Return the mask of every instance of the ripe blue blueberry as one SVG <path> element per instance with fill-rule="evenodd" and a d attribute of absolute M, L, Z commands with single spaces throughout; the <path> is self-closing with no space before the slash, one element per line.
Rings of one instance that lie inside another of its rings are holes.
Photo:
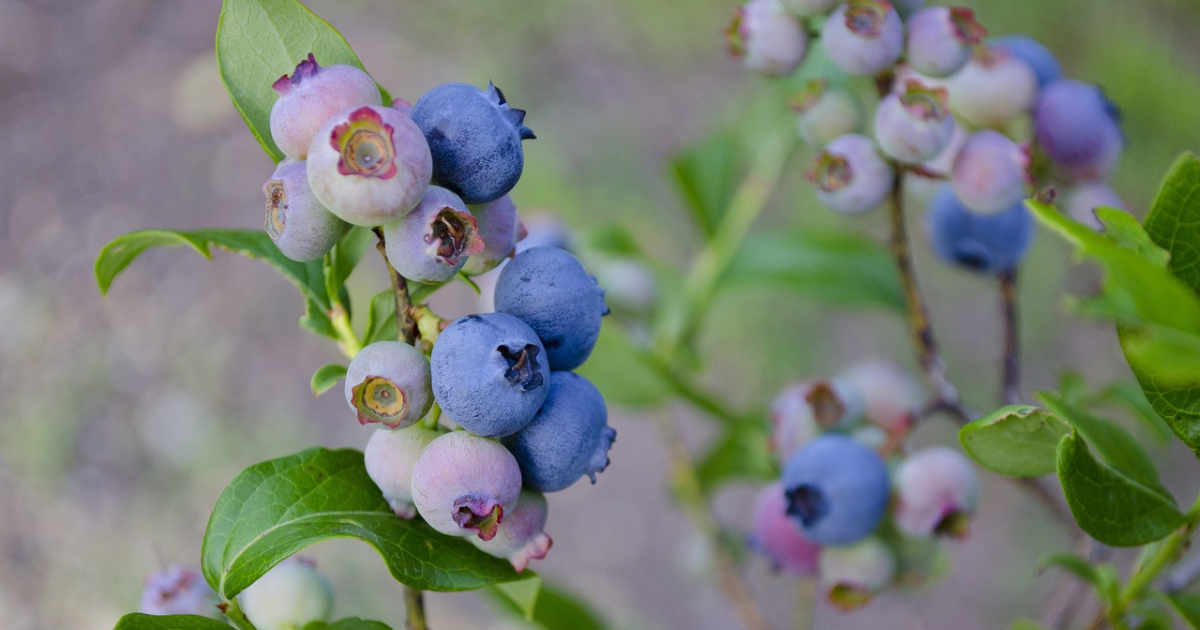
<path fill-rule="evenodd" d="M 760 490 L 755 503 L 753 529 L 749 541 L 749 546 L 767 557 L 774 566 L 796 576 L 812 576 L 816 574 L 821 547 L 804 536 L 795 520 L 786 514 L 787 499 L 785 495 L 782 482 L 775 482 Z"/>
<path fill-rule="evenodd" d="M 433 157 L 433 182 L 456 193 L 468 204 L 481 204 L 497 199 L 510 191 L 518 181 L 523 168 L 522 140 L 535 138 L 533 132 L 523 125 L 525 111 L 510 108 L 500 90 L 490 83 L 486 91 L 465 83 L 447 83 L 434 88 L 421 97 L 413 107 L 411 113 L 412 119 L 424 134 Z"/>
<path fill-rule="evenodd" d="M 424 354 L 409 344 L 397 341 L 379 341 L 365 347 L 355 355 L 347 369 L 344 391 L 348 405 L 356 414 L 360 424 L 379 423 L 393 429 L 411 426 L 423 417 L 431 408 L 433 401 L 430 382 L 430 365 Z"/>
<path fill-rule="evenodd" d="M 734 56 L 739 57 L 748 68 L 767 76 L 775 77 L 786 76 L 792 73 L 804 59 L 808 48 L 808 35 L 804 25 L 778 0 L 751 0 L 738 9 L 726 32 L 728 49 Z"/>
<path fill-rule="evenodd" d="M 599 335 L 602 316 L 608 313 L 603 291 L 574 255 L 564 250 L 550 247 L 536 247 L 521 252 L 505 265 L 497 282 L 494 295 L 496 311 L 520 318 L 534 330 L 545 346 L 548 365 L 551 370 L 569 370 L 581 365 L 590 354 Z"/>
<path fill-rule="evenodd" d="M 546 366 L 544 347 L 535 332 L 519 318 L 503 313 L 487 313 L 467 316 L 455 321 L 439 334 L 430 357 L 433 393 L 445 414 L 460 426 L 477 435 L 495 437 L 513 434 L 530 422 L 545 400 L 549 389 L 549 370 Z"/>
<path fill-rule="evenodd" d="M 790 99 L 790 107 L 798 114 L 797 123 L 797 130 L 803 140 L 810 145 L 819 148 L 840 136 L 861 131 L 863 123 L 863 110 L 862 105 L 855 95 L 844 87 L 831 85 L 827 79 L 813 79 L 806 83 L 805 87 Z"/>
<path fill-rule="evenodd" d="M 496 557 L 508 559 L 517 573 L 522 572 L 531 560 L 544 558 L 552 545 L 552 539 L 544 532 L 548 507 L 546 499 L 542 493 L 527 489 L 523 489 L 514 508 L 504 516 L 503 522 L 497 528 L 496 536 L 487 542 L 477 537 L 467 538 L 473 545 L 488 554 Z"/>
<path fill-rule="evenodd" d="M 908 80 L 902 91 L 889 94 L 882 99 L 876 109 L 874 121 L 875 136 L 882 151 L 897 161 L 908 164 L 921 163 L 936 157 L 949 143 L 954 133 L 955 123 L 948 107 L 946 90 L 939 88 L 928 88 L 915 80 Z"/>
<path fill-rule="evenodd" d="M 834 11 L 825 22 L 821 34 L 821 40 L 825 51 L 834 65 L 848 74 L 859 75 L 875 75 L 894 64 L 901 54 L 904 44 L 903 26 L 899 15 L 889 2 L 878 0 L 849 0 Z"/>
<path fill-rule="evenodd" d="M 541 409 L 531 422 L 520 431 L 501 440 L 516 457 L 526 487 L 543 492 L 549 492 L 564 489 L 586 475 L 595 483 L 595 475 L 604 470 L 609 462 L 607 454 L 616 436 L 616 431 L 607 425 L 607 411 L 602 395 L 588 379 L 570 372 L 551 372 L 549 393 Z"/>
<path fill-rule="evenodd" d="M 469 275 L 476 275 L 484 273 L 494 268 L 514 253 L 516 244 L 526 236 L 527 231 L 518 214 L 510 196 L 506 195 L 498 199 L 484 204 L 469 207 L 475 217 L 478 233 L 483 240 L 483 249 L 477 253 L 471 254 L 461 271 Z"/>
<path fill-rule="evenodd" d="M 932 199 L 926 217 L 929 234 L 933 250 L 941 259 L 961 267 L 981 273 L 995 274 L 1015 268 L 1027 250 L 1035 230 L 1034 221 L 1021 200 L 1002 212 L 984 215 L 970 210 L 958 200 L 950 186 L 943 186 Z"/>
<path fill-rule="evenodd" d="M 906 60 L 914 70 L 930 77 L 947 77 L 962 68 L 970 58 L 972 49 L 987 32 L 975 19 L 973 11 L 967 8 L 934 6 L 922 9 L 913 14 L 907 21 Z"/>
<path fill-rule="evenodd" d="M 1015 119 L 1031 110 L 1037 97 L 1038 88 L 1037 77 L 1029 66 L 1006 50 L 985 44 L 977 47 L 970 60 L 956 73 L 947 79 L 951 110 L 975 127 L 1002 128 Z"/>
<path fill-rule="evenodd" d="M 328 119 L 340 112 L 355 106 L 382 104 L 381 95 L 375 82 L 363 70 L 347 65 L 320 66 L 311 52 L 307 59 L 298 63 L 292 76 L 284 75 L 271 86 L 280 95 L 271 108 L 269 123 L 272 138 L 283 153 L 291 160 L 306 160 L 313 137 Z"/>
<path fill-rule="evenodd" d="M 996 131 L 984 130 L 974 134 L 968 138 L 955 157 L 951 172 L 950 182 L 955 194 L 965 206 L 978 213 L 992 213 L 1006 210 L 1026 196 L 1027 170 L 1029 159 L 1027 150 L 1018 145 L 1006 136 Z"/>
<path fill-rule="evenodd" d="M 814 165 L 808 174 L 809 180 L 816 184 L 818 200 L 827 207 L 837 212 L 851 214 L 866 212 L 876 207 L 886 199 L 891 190 L 894 174 L 891 166 L 879 154 L 873 141 L 866 136 L 859 134 L 846 134 L 831 141 L 817 157 Z"/>
<path fill-rule="evenodd" d="M 423 283 L 435 284 L 449 281 L 467 264 L 468 258 L 483 251 L 485 245 L 478 233 L 476 220 L 461 199 L 451 191 L 438 186 L 429 186 L 417 207 L 397 222 L 383 226 L 386 254 L 389 261 L 403 277 Z"/>
<path fill-rule="evenodd" d="M 1063 73 L 1060 63 L 1054 55 L 1045 46 L 1028 36 L 1022 35 L 1007 36 L 995 38 L 989 41 L 990 46 L 1006 50 L 1014 56 L 1028 65 L 1035 72 L 1039 88 L 1045 88 L 1048 84 L 1061 78 Z"/>
<path fill-rule="evenodd" d="M 849 437 L 837 434 L 825 434 L 808 443 L 789 458 L 784 467 L 783 482 L 788 501 L 787 511 L 800 525 L 806 537 L 821 545 L 850 545 L 870 535 L 883 519 L 890 498 L 890 481 L 887 466 L 877 453 Z"/>
<path fill-rule="evenodd" d="M 263 191 L 266 198 L 265 229 L 281 252 L 290 259 L 302 262 L 319 259 L 330 251 L 347 228 L 347 224 L 329 211 L 314 196 L 308 183 L 305 162 L 286 160 L 281 162 L 269 180 L 264 184 Z"/>
<path fill-rule="evenodd" d="M 437 531 L 453 536 L 476 536 L 485 541 L 493 540 L 506 515 L 516 506 L 521 487 L 521 473 L 512 455 L 498 442 L 462 431 L 452 431 L 433 440 L 419 456 L 412 470 L 411 486 L 413 503 L 424 520 Z"/>
<path fill-rule="evenodd" d="M 412 498 L 411 482 L 414 465 L 422 452 L 441 433 L 418 426 L 413 426 L 402 430 L 377 429 L 372 435 L 364 450 L 364 461 L 368 475 L 380 490 L 395 514 L 403 519 L 412 519 L 416 513 Z"/>
<path fill-rule="evenodd" d="M 1072 180 L 1104 179 L 1113 171 L 1122 149 L 1123 138 L 1119 123 L 1119 114 L 1116 107 L 1097 86 L 1070 79 L 1062 79 L 1047 85 L 1033 115 L 1037 144 L 1050 156 L 1055 166 Z"/>

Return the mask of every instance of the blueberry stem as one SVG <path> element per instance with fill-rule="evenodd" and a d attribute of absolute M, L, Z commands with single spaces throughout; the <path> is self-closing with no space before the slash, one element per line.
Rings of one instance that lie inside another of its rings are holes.
<path fill-rule="evenodd" d="M 232 597 L 227 601 L 223 601 L 218 607 L 226 617 L 234 626 L 240 630 L 257 630 L 255 626 L 246 616 L 240 608 L 236 597 Z"/>
<path fill-rule="evenodd" d="M 407 586 L 403 586 L 403 592 L 406 615 L 405 626 L 406 630 L 428 630 L 426 622 L 423 595 L 423 591 Z"/>
<path fill-rule="evenodd" d="M 1179 560 L 1191 541 L 1194 533 L 1200 524 L 1200 497 L 1199 495 L 1186 514 L 1185 524 L 1161 541 L 1152 555 L 1142 557 L 1134 568 L 1128 581 L 1108 610 L 1108 619 L 1114 628 L 1122 627 L 1124 615 L 1130 606 L 1136 603 L 1164 569 L 1171 567 Z"/>
<path fill-rule="evenodd" d="M 407 279 L 394 268 L 386 256 L 385 239 L 381 228 L 372 228 L 378 238 L 376 247 L 385 261 L 391 281 L 394 297 L 399 340 L 411 345 L 415 343 L 418 336 L 417 328 L 411 312 L 413 306 L 410 297 L 407 284 Z"/>
<path fill-rule="evenodd" d="M 1001 398 L 1004 404 L 1015 404 L 1020 402 L 1020 388 L 1019 323 L 1017 297 L 1017 274 L 1014 268 L 1000 274 L 999 284 L 1001 299 L 1002 317 L 1004 325 L 1004 350 Z"/>

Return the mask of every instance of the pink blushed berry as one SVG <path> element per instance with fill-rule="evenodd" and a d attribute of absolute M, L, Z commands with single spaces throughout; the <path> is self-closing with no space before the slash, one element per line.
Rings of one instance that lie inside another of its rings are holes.
<path fill-rule="evenodd" d="M 970 520 L 979 504 L 979 479 L 975 468 L 967 458 L 956 450 L 945 447 L 935 447 L 922 450 L 906 458 L 899 466 L 893 475 L 896 497 L 894 519 L 898 528 L 909 535 L 923 537 L 938 535 L 962 538 L 967 534 Z"/>
<path fill-rule="evenodd" d="M 906 59 L 909 65 L 918 72 L 931 77 L 946 77 L 952 75 L 964 66 L 970 58 L 972 47 L 980 42 L 987 32 L 975 19 L 973 11 L 965 8 L 936 6 L 922 9 L 913 14 L 907 22 Z"/>
<path fill-rule="evenodd" d="M 1001 128 L 1032 109 L 1038 94 L 1038 86 L 1036 74 L 1028 65 L 1013 55 L 1006 49 L 994 48 L 985 44 L 978 47 L 966 65 L 947 80 L 951 110 L 973 126 L 986 128 Z"/>
<path fill-rule="evenodd" d="M 963 205 L 974 212 L 990 214 L 1006 210 L 1025 197 L 1029 178 L 1027 170 L 1029 162 L 1029 152 L 998 131 L 984 130 L 970 136 L 957 154 L 952 168 L 950 182 L 954 192 Z"/>
<path fill-rule="evenodd" d="M 893 65 L 900 56 L 904 46 L 904 35 L 902 21 L 890 2 L 875 0 L 850 0 L 837 8 L 824 23 L 821 34 L 821 39 L 825 50 L 833 64 L 846 73 L 854 75 L 875 75 Z"/>
<path fill-rule="evenodd" d="M 751 0 L 738 9 L 726 32 L 727 42 L 730 53 L 740 58 L 747 67 L 766 76 L 779 77 L 791 74 L 805 58 L 808 48 L 808 35 L 803 24 L 777 0 Z"/>
<path fill-rule="evenodd" d="M 306 59 L 298 64 L 293 75 L 284 75 L 271 86 L 280 95 L 272 107 L 269 122 L 272 138 L 287 157 L 294 160 L 306 160 L 313 137 L 326 121 L 337 113 L 356 106 L 382 104 L 381 95 L 376 83 L 363 70 L 347 65 L 320 66 L 311 52 Z"/>
<path fill-rule="evenodd" d="M 531 560 L 541 559 L 545 557 L 552 545 L 552 540 L 544 531 L 547 518 L 548 504 L 543 494 L 533 490 L 526 489 L 521 491 L 515 507 L 498 527 L 495 537 L 487 541 L 474 537 L 467 539 L 476 547 L 492 556 L 508 559 L 517 573 L 522 572 Z"/>
<path fill-rule="evenodd" d="M 432 441 L 421 454 L 413 468 L 411 484 L 413 502 L 423 519 L 437 531 L 454 537 L 478 536 L 483 541 L 492 540 L 507 514 L 516 506 L 521 487 L 521 472 L 514 457 L 498 442 L 459 430 L 445 434 Z"/>
<path fill-rule="evenodd" d="M 782 482 L 776 482 L 763 488 L 757 496 L 753 514 L 753 527 L 749 542 L 750 547 L 761 553 L 778 569 L 797 576 L 812 576 L 816 574 L 821 547 L 804 536 L 794 518 L 787 514 L 787 501 Z"/>
<path fill-rule="evenodd" d="M 914 80 L 910 80 L 902 91 L 889 94 L 881 100 L 876 110 L 874 122 L 875 136 L 883 152 L 899 162 L 910 164 L 920 163 L 935 157 L 949 144 L 954 132 L 954 121 L 948 107 L 946 90 L 939 88 L 929 88 Z"/>
<path fill-rule="evenodd" d="M 877 207 L 886 199 L 891 189 L 894 175 L 892 167 L 879 154 L 873 141 L 862 134 L 846 134 L 830 142 L 818 156 L 814 165 L 808 174 L 808 179 L 817 185 L 817 195 L 822 204 L 837 212 L 848 214 L 862 213 Z"/>

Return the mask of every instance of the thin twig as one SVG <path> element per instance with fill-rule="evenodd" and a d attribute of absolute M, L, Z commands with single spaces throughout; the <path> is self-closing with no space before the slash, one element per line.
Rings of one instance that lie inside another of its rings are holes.
<path fill-rule="evenodd" d="M 1017 274 L 1014 268 L 1001 274 L 999 279 L 1002 313 L 1005 333 L 1004 344 L 1003 373 L 1001 391 L 1001 400 L 1006 404 L 1017 404 L 1021 399 L 1019 386 L 1020 370 L 1017 294 Z"/>
<path fill-rule="evenodd" d="M 420 590 L 407 586 L 403 586 L 403 591 L 406 614 L 405 626 L 406 630 L 429 630 L 426 623 L 423 592 Z"/>

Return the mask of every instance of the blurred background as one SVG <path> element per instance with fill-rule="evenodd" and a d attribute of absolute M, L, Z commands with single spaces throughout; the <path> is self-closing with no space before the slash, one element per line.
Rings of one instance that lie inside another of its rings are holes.
<path fill-rule="evenodd" d="M 207 515 L 224 486 L 241 468 L 314 445 L 362 447 L 370 432 L 351 420 L 338 389 L 314 400 L 308 384 L 313 369 L 341 358 L 332 344 L 295 327 L 303 303 L 290 285 L 261 264 L 219 251 L 209 263 L 185 250 L 152 251 L 130 267 L 102 300 L 91 272 L 96 254 L 113 237 L 139 228 L 261 227 L 263 183 L 273 166 L 241 121 L 220 82 L 212 45 L 220 6 L 218 0 L 0 0 L 0 562 L 0 624 L 11 630 L 62 628 L 105 630 L 137 605 L 145 575 L 169 563 L 197 565 Z M 725 53 L 722 32 L 736 6 L 731 0 L 675 2 L 309 0 L 308 6 L 344 33 L 376 80 L 410 101 L 442 82 L 497 83 L 539 137 L 526 145 L 526 171 L 513 196 L 522 212 L 555 213 L 581 235 L 617 221 L 657 260 L 680 269 L 701 243 L 667 175 L 667 159 L 714 128 L 731 125 L 759 126 L 784 113 L 779 88 L 745 70 Z M 737 627 L 691 528 L 671 503 L 663 446 L 647 417 L 666 413 L 698 449 L 712 432 L 710 423 L 682 405 L 630 410 L 613 404 L 611 423 L 620 432 L 610 467 L 595 486 L 579 484 L 551 498 L 552 554 L 532 567 L 585 599 L 616 628 L 699 629 Z M 1162 176 L 1180 151 L 1200 149 L 1200 5 L 1193 0 L 1010 0 L 968 3 L 992 34 L 1028 33 L 1048 45 L 1071 76 L 1101 84 L 1123 110 L 1128 146 L 1113 183 L 1135 213 L 1142 217 Z M 732 405 L 764 406 L 789 380 L 835 373 L 859 360 L 883 356 L 914 366 L 903 322 L 893 314 L 832 308 L 770 287 L 723 292 L 698 344 L 705 382 Z M 820 605 L 816 627 L 994 628 L 1037 613 L 1055 577 L 1036 575 L 1036 557 L 1069 544 L 1044 512 L 1011 486 L 985 475 L 984 502 L 969 540 L 950 546 L 953 576 L 915 592 L 885 595 L 861 612 L 843 614 Z M 1023 272 L 1025 396 L 1055 384 L 1065 367 L 1075 367 L 1093 387 L 1130 376 L 1110 327 L 1078 319 L 1063 310 L 1063 294 L 1094 290 L 1096 273 L 1075 268 L 1060 241 L 1042 230 Z M 999 375 L 998 297 L 991 282 L 938 265 L 915 228 L 917 261 L 952 376 L 974 405 L 993 406 Z M 309 550 L 338 590 L 337 614 L 401 623 L 403 603 L 371 548 L 335 541 Z M 758 229 L 828 224 L 883 235 L 881 212 L 847 220 L 818 207 L 804 176 L 812 151 L 799 151 Z M 432 594 L 427 601 L 432 628 L 520 628 L 472 594 Z M 749 558 L 746 569 L 764 614 L 782 628 L 796 609 L 796 582 Z M 1181 497 L 1195 493 L 1195 461 L 1183 448 L 1154 445 L 1169 487 Z M 754 485 L 733 483 L 716 494 L 719 520 L 736 530 L 748 528 Z M 381 263 L 369 257 L 352 278 L 356 306 L 387 285 Z M 441 313 L 455 317 L 475 308 L 470 291 L 454 286 L 434 302 Z M 954 428 L 939 418 L 917 432 L 919 443 L 950 442 Z"/>

